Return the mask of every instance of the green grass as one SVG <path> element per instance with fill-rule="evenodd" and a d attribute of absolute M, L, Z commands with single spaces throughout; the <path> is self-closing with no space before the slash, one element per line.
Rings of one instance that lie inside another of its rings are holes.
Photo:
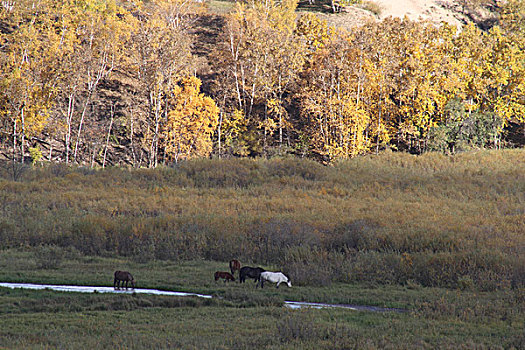
<path fill-rule="evenodd" d="M 121 258 L 113 258 L 77 256 L 73 258 L 65 258 L 58 268 L 43 269 L 38 267 L 34 253 L 30 251 L 5 250 L 0 252 L 0 282 L 18 282 L 48 284 L 62 284 L 100 286 L 112 286 L 113 280 L 112 272 L 118 269 L 132 271 L 137 283 L 137 288 L 149 288 L 200 293 L 219 296 L 236 302 L 240 300 L 265 302 L 261 295 L 273 301 L 281 302 L 285 300 L 352 304 L 413 309 L 416 301 L 421 295 L 421 288 L 375 285 L 334 284 L 327 288 L 320 286 L 304 286 L 300 288 L 283 286 L 277 289 L 270 285 L 262 290 L 256 289 L 253 280 L 247 280 L 246 284 L 215 282 L 213 276 L 215 271 L 228 271 L 228 263 L 213 261 L 192 261 L 172 262 L 160 261 L 145 263 L 137 263 Z M 423 289 L 431 294 L 439 289 Z M 275 266 L 263 266 L 269 269 L 275 269 Z"/>
<path fill-rule="evenodd" d="M 479 292 L 453 291 L 437 288 L 335 284 L 329 287 L 301 286 L 258 289 L 250 282 L 246 284 L 213 282 L 213 271 L 227 267 L 227 262 L 199 261 L 138 263 L 119 258 L 88 257 L 80 256 L 64 258 L 59 267 L 50 269 L 36 268 L 35 253 L 30 251 L 8 250 L 0 253 L 0 280 L 83 285 L 111 285 L 112 271 L 118 267 L 131 270 L 142 288 L 159 288 L 207 293 L 215 295 L 214 299 L 183 298 L 137 294 L 121 295 L 68 293 L 0 288 L 0 347 L 15 348 L 40 348 L 44 347 L 75 348 L 106 348 L 112 346 L 131 348 L 160 348 L 211 349 L 224 348 L 327 349 L 355 347 L 359 348 L 456 347 L 465 344 L 469 347 L 519 346 L 523 342 L 522 331 L 524 326 L 523 291 Z M 408 308 L 408 313 L 377 313 L 330 309 L 289 310 L 279 305 L 284 299 L 344 303 L 351 303 Z"/>
<path fill-rule="evenodd" d="M 70 348 L 107 348 L 112 347 L 135 348 L 232 349 L 266 348 L 277 349 L 342 349 L 350 347 L 364 348 L 451 347 L 508 346 L 520 340 L 509 338 L 502 342 L 509 330 L 506 324 L 494 327 L 484 327 L 459 321 L 448 324 L 439 321 L 422 319 L 408 315 L 386 315 L 355 312 L 351 313 L 338 310 L 316 310 L 292 311 L 274 307 L 228 308 L 217 306 L 197 307 L 163 308 L 143 308 L 125 311 L 99 311 L 21 314 L 0 316 L 0 345 L 15 348 L 65 347 Z M 33 329 L 28 335 L 28 327 Z"/>

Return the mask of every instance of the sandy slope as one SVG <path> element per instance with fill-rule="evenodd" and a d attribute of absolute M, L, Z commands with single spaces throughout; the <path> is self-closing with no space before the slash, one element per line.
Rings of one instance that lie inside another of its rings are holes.
<path fill-rule="evenodd" d="M 383 19 L 390 16 L 395 17 L 404 18 L 405 16 L 411 20 L 428 20 L 435 23 L 445 22 L 460 27 L 467 21 L 465 15 L 460 12 L 460 7 L 456 0 L 368 0 L 381 6 L 382 10 L 379 17 L 375 16 L 372 12 L 366 10 L 364 5 L 356 5 L 346 7 L 344 13 L 336 15 L 324 14 L 318 14 L 318 16 L 326 20 L 331 25 L 348 29 L 357 26 L 362 25 L 370 20 L 375 21 Z"/>
<path fill-rule="evenodd" d="M 438 23 L 444 21 L 456 25 L 461 25 L 461 22 L 457 13 L 451 10 L 455 5 L 455 1 L 451 0 L 374 0 L 384 8 L 379 18 L 382 19 L 389 16 L 402 18 L 406 16 L 412 20 L 416 20 L 420 19 L 433 21 Z"/>

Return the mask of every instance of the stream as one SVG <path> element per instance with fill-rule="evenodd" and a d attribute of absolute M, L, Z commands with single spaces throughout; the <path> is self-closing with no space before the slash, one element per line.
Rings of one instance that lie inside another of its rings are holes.
<path fill-rule="evenodd" d="M 0 282 L 0 287 L 15 289 L 16 288 L 38 290 L 49 290 L 63 292 L 99 293 L 130 294 L 147 294 L 171 296 L 186 297 L 212 298 L 212 295 L 185 292 L 169 291 L 150 289 L 122 289 L 116 290 L 112 287 L 96 286 L 83 286 L 61 285 L 36 284 L 26 283 L 8 283 Z M 340 304 L 316 303 L 308 302 L 284 301 L 284 306 L 292 309 L 309 308 L 340 308 L 358 311 L 383 312 L 406 312 L 409 310 L 396 308 L 388 308 L 371 306 Z"/>

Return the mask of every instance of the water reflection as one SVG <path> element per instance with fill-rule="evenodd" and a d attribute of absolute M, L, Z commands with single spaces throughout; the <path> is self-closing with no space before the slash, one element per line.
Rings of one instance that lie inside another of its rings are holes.
<path fill-rule="evenodd" d="M 191 296 L 202 298 L 212 298 L 211 295 L 183 292 L 157 290 L 155 289 L 122 289 L 116 290 L 112 287 L 96 286 L 83 286 L 61 285 L 36 284 L 26 283 L 4 283 L 0 282 L 0 287 L 10 288 L 13 289 L 17 288 L 37 290 L 48 290 L 64 292 L 99 293 L 134 294 L 147 294 L 184 297 Z M 358 311 L 385 312 L 405 312 L 408 311 L 404 309 L 386 308 L 371 306 L 337 304 L 317 303 L 305 302 L 285 301 L 283 305 L 291 309 L 310 308 L 340 308 Z"/>

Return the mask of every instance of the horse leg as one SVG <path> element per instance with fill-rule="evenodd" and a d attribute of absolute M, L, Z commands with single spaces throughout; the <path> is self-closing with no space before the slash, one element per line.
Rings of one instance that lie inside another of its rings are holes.
<path fill-rule="evenodd" d="M 278 282 L 276 286 L 276 288 L 279 288 L 279 286 L 281 282 Z"/>

